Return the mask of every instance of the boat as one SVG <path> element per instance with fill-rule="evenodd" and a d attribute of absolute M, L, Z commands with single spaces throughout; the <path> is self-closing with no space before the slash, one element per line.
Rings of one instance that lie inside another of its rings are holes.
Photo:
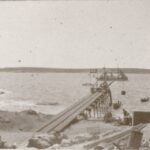
<path fill-rule="evenodd" d="M 121 95 L 126 95 L 126 91 L 124 90 L 122 90 L 121 93 Z"/>
<path fill-rule="evenodd" d="M 115 109 L 119 109 L 120 108 L 122 103 L 119 101 L 114 103 L 113 104 L 113 108 Z"/>
<path fill-rule="evenodd" d="M 118 73 L 117 80 L 123 81 L 127 81 L 128 79 L 128 78 L 125 73 L 121 70 L 119 68 Z"/>
<path fill-rule="evenodd" d="M 148 102 L 149 101 L 149 97 L 145 98 L 141 98 L 141 102 Z"/>
<path fill-rule="evenodd" d="M 0 91 L 0 95 L 1 95 L 6 93 L 4 91 Z"/>
<path fill-rule="evenodd" d="M 114 80 L 119 81 L 127 81 L 128 79 L 128 78 L 122 70 L 118 69 L 117 71 L 118 72 L 113 74 L 113 72 L 110 72 L 106 71 L 105 67 L 103 70 L 103 72 L 99 77 L 98 75 L 97 80 L 101 80 L 112 81 Z"/>

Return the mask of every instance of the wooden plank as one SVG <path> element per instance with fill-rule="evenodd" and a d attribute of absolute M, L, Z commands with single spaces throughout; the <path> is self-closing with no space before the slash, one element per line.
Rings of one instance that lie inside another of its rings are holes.
<path fill-rule="evenodd" d="M 97 93 L 90 95 L 86 97 L 79 101 L 78 101 L 63 111 L 56 115 L 47 123 L 35 131 L 35 132 L 39 132 L 44 130 L 45 128 L 49 126 L 55 121 L 64 115 L 69 111 L 70 111 L 78 105 L 79 105 L 90 98 L 91 98 Z"/>
<path fill-rule="evenodd" d="M 45 126 L 38 130 L 39 131 L 45 132 L 49 132 L 55 129 L 55 126 L 56 128 L 59 124 L 63 123 L 61 122 L 63 121 L 71 115 L 77 111 L 78 111 L 79 108 L 84 105 L 88 102 L 92 100 L 90 99 L 95 100 L 99 95 L 100 97 L 101 93 L 96 93 L 92 95 L 91 95 L 86 99 L 83 100 L 72 106 L 70 106 L 72 107 L 68 109 L 62 113 L 61 113 L 58 115 L 56 115 L 56 118 L 55 118 L 51 121 Z"/>
<path fill-rule="evenodd" d="M 131 127 L 120 132 L 106 137 L 107 138 L 100 139 L 90 143 L 90 144 L 85 145 L 84 148 L 89 149 L 90 149 L 96 146 L 97 144 L 98 146 L 101 142 L 108 143 L 113 143 L 115 141 L 125 137 L 125 136 L 129 136 L 131 131 L 135 129 L 140 131 L 142 129 L 147 125 L 144 124 L 140 124 L 134 127 Z"/>
<path fill-rule="evenodd" d="M 78 115 L 82 112 L 97 99 L 101 94 L 102 93 L 96 93 L 98 94 L 94 95 L 94 97 L 90 98 L 86 101 L 80 105 L 76 107 L 67 113 L 68 114 L 63 116 L 57 121 L 59 122 L 56 122 L 53 128 L 51 126 L 50 129 L 47 131 L 50 132 L 54 129 L 56 131 L 60 132 L 62 130 L 75 119 L 77 115 Z"/>

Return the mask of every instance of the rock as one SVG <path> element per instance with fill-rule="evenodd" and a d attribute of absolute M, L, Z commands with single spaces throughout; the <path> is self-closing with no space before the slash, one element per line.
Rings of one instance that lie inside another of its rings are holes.
<path fill-rule="evenodd" d="M 51 134 L 48 136 L 50 140 L 56 140 L 58 138 L 53 134 Z"/>
<path fill-rule="evenodd" d="M 81 135 L 83 136 L 80 135 L 78 136 L 77 136 L 74 138 L 78 140 L 78 143 L 82 143 L 86 141 L 86 136 Z"/>
<path fill-rule="evenodd" d="M 68 139 L 63 139 L 61 142 L 61 146 L 66 146 L 64 147 L 71 146 L 72 145 L 72 141 Z"/>
<path fill-rule="evenodd" d="M 58 143 L 62 143 L 60 142 L 64 139 L 68 139 L 68 136 L 62 133 L 57 137 Z"/>
<path fill-rule="evenodd" d="M 144 141 L 146 142 L 142 143 L 142 147 L 149 147 L 149 142 L 148 141 Z"/>
<path fill-rule="evenodd" d="M 39 135 L 38 138 L 41 139 L 42 139 L 49 142 L 50 140 L 49 135 L 45 134 L 41 135 Z"/>
<path fill-rule="evenodd" d="M 0 149 L 16 149 L 17 148 L 16 144 L 11 145 L 4 141 L 3 142 L 0 135 Z"/>
<path fill-rule="evenodd" d="M 10 123 L 12 121 L 8 118 L 5 118 L 4 121 L 6 123 Z"/>
<path fill-rule="evenodd" d="M 64 140 L 65 139 L 67 139 L 67 136 L 65 134 L 61 133 L 61 134 L 54 131 L 54 132 L 49 133 L 51 134 L 43 134 L 37 135 L 33 137 L 29 140 L 28 147 L 33 147 L 41 149 L 42 148 L 46 148 L 53 145 L 60 144 L 63 139 L 64 141 L 63 140 L 63 144 L 64 146 L 69 145 L 70 145 L 70 140 L 69 142 Z"/>
<path fill-rule="evenodd" d="M 0 117 L 0 122 L 3 123 L 10 123 L 11 121 L 9 118 L 5 117 L 6 118 Z"/>
<path fill-rule="evenodd" d="M 108 144 L 109 143 L 102 143 L 104 142 L 100 143 L 99 145 L 95 146 L 94 150 L 99 150 L 108 149 L 106 148 Z M 115 150 L 114 148 L 113 150 Z"/>
<path fill-rule="evenodd" d="M 0 150 L 2 147 L 3 149 L 6 142 L 0 140 Z"/>
<path fill-rule="evenodd" d="M 78 139 L 72 139 L 72 144 L 78 144 L 79 143 Z"/>
<path fill-rule="evenodd" d="M 58 137 L 52 134 L 49 135 L 49 140 L 51 144 L 54 144 L 59 143 Z"/>
<path fill-rule="evenodd" d="M 0 95 L 1 95 L 6 93 L 4 91 L 0 91 Z"/>
<path fill-rule="evenodd" d="M 38 140 L 37 145 L 36 149 L 37 148 L 42 149 L 50 147 L 51 145 L 48 141 L 42 140 Z"/>
<path fill-rule="evenodd" d="M 53 131 L 49 134 L 51 135 L 55 135 L 56 137 L 60 136 L 60 133 L 56 131 Z"/>
<path fill-rule="evenodd" d="M 63 139 L 68 139 L 67 135 L 63 134 L 65 133 L 61 133 L 54 131 L 50 133 L 49 138 L 52 143 L 54 144 L 58 143 L 56 144 L 60 144 Z"/>
<path fill-rule="evenodd" d="M 29 139 L 28 143 L 28 147 L 35 147 L 38 140 L 38 138 L 32 137 L 33 138 Z"/>
<path fill-rule="evenodd" d="M 72 140 L 72 144 L 79 144 L 84 142 L 89 141 L 100 138 L 96 135 L 85 134 L 83 135 L 79 135 L 73 138 Z"/>
<path fill-rule="evenodd" d="M 62 133 L 61 132 L 59 138 L 66 139 L 68 139 L 68 136 L 66 134 Z"/>
<path fill-rule="evenodd" d="M 7 143 L 5 143 L 4 146 L 5 149 L 16 149 L 17 148 L 16 144 L 11 145 Z"/>
<path fill-rule="evenodd" d="M 34 137 L 30 139 L 28 145 L 28 147 L 34 147 L 40 149 L 42 149 L 50 147 L 52 144 L 48 141 L 40 137 L 39 138 L 35 137 Z"/>
<path fill-rule="evenodd" d="M 61 147 L 60 146 L 59 144 L 53 144 L 55 145 L 51 146 L 51 149 L 56 149 L 56 150 Z"/>
<path fill-rule="evenodd" d="M 103 146 L 99 146 L 99 145 L 95 147 L 94 150 L 103 150 L 105 148 Z"/>
<path fill-rule="evenodd" d="M 32 115 L 38 115 L 37 112 L 31 109 L 27 110 L 27 112 L 26 110 L 27 114 Z"/>

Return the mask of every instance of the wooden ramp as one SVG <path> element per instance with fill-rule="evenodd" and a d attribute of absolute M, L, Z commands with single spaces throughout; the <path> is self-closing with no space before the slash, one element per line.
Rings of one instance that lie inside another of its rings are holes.
<path fill-rule="evenodd" d="M 43 132 L 48 133 L 52 131 L 56 131 L 59 132 L 61 131 L 66 127 L 79 115 L 84 111 L 90 106 L 98 100 L 96 99 L 100 99 L 101 96 L 105 94 L 102 92 L 97 92 L 93 94 L 92 94 L 87 97 L 82 99 L 69 107 L 55 116 L 46 124 L 36 131 L 37 132 Z"/>

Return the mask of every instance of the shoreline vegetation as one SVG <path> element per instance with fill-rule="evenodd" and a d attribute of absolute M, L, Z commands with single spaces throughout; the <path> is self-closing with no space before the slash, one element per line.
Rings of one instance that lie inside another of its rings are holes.
<path fill-rule="evenodd" d="M 99 73 L 103 72 L 103 68 L 80 68 L 82 69 L 78 68 L 50 68 L 34 67 L 7 67 L 5 68 L 0 68 L 0 72 L 6 72 L 23 73 L 89 73 L 91 69 L 92 70 L 98 70 Z M 134 68 L 119 68 L 120 69 L 125 73 L 138 74 L 150 74 L 150 69 Z M 106 68 L 106 71 L 115 73 L 116 71 L 117 73 L 118 68 L 111 68 Z"/>

